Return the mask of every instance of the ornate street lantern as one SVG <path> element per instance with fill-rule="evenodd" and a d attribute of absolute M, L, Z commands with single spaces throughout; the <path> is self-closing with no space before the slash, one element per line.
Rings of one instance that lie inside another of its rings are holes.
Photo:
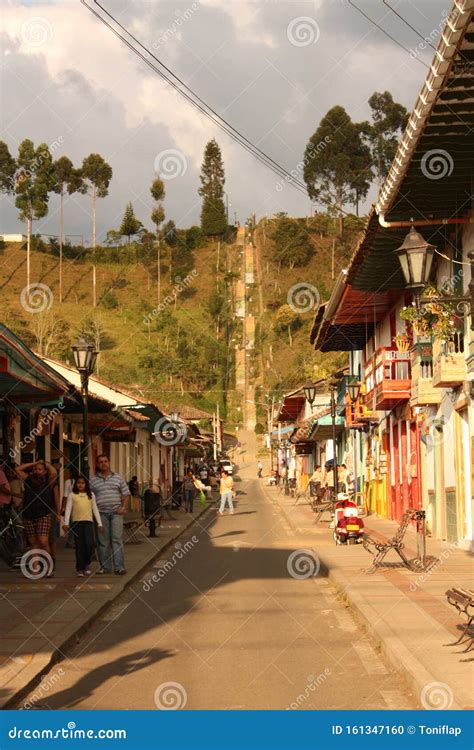
<path fill-rule="evenodd" d="M 420 289 L 428 284 L 435 250 L 435 246 L 428 243 L 413 225 L 406 236 L 401 246 L 395 251 L 399 260 L 406 283 L 409 288 L 416 289 Z"/>
<path fill-rule="evenodd" d="M 308 381 L 303 387 L 306 399 L 310 405 L 311 406 L 313 405 L 316 395 L 316 386 L 310 381 Z"/>
<path fill-rule="evenodd" d="M 354 380 L 347 384 L 347 390 L 352 404 L 356 403 L 359 397 L 361 386 L 360 382 Z"/>
<path fill-rule="evenodd" d="M 74 358 L 76 368 L 80 374 L 89 376 L 93 373 L 98 352 L 94 350 L 94 346 L 86 341 L 84 337 L 79 337 L 76 342 L 72 347 Z"/>

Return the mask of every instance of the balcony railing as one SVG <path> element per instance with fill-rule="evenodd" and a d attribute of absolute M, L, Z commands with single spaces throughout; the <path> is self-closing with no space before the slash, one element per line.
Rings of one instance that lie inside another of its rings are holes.
<path fill-rule="evenodd" d="M 389 411 L 410 398 L 411 377 L 410 366 L 410 352 L 399 352 L 395 347 L 382 347 L 376 351 L 371 360 L 366 366 L 365 373 L 368 403 L 375 403 L 376 410 Z"/>
<path fill-rule="evenodd" d="M 433 404 L 440 404 L 442 395 L 440 390 L 433 385 L 433 354 L 431 342 L 420 342 L 413 346 L 411 352 L 411 379 L 412 377 L 410 406 L 417 406 Z"/>
<path fill-rule="evenodd" d="M 433 385 L 437 388 L 447 388 L 459 386 L 467 377 L 467 368 L 466 361 L 463 349 L 463 338 L 461 334 L 457 334 L 452 341 L 444 341 L 436 338 L 433 343 Z"/>

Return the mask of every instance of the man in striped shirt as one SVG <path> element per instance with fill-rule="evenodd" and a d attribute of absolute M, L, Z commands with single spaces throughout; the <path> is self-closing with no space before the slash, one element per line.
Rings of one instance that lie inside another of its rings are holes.
<path fill-rule="evenodd" d="M 123 517 L 130 494 L 129 488 L 123 477 L 116 473 L 111 471 L 108 457 L 103 454 L 97 457 L 96 474 L 90 479 L 90 486 L 95 495 L 98 508 L 102 520 L 103 532 L 97 539 L 100 564 L 99 574 L 112 574 L 112 564 L 116 575 L 122 575 L 126 573 L 124 565 L 123 534 Z"/>

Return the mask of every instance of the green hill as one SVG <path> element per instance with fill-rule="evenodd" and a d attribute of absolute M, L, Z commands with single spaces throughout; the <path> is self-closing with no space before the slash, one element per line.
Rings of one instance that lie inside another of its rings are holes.
<path fill-rule="evenodd" d="M 97 342 L 101 351 L 98 363 L 100 376 L 118 385 L 123 385 L 140 395 L 161 404 L 171 406 L 178 401 L 211 411 L 219 400 L 225 414 L 227 389 L 233 387 L 233 356 L 227 357 L 233 329 L 230 309 L 225 299 L 232 268 L 239 261 L 234 246 L 222 244 L 219 254 L 217 243 L 204 245 L 186 253 L 185 259 L 173 248 L 174 270 L 170 270 L 171 250 L 163 247 L 161 269 L 161 306 L 157 298 L 157 264 L 154 256 L 141 260 L 141 248 L 135 245 L 112 248 L 98 248 L 96 270 L 97 306 L 93 307 L 93 265 L 90 251 L 77 252 L 70 248 L 67 254 L 80 256 L 64 259 L 63 302 L 59 303 L 59 263 L 56 246 L 36 242 L 38 249 L 31 252 L 31 283 L 37 285 L 30 296 L 26 295 L 26 247 L 20 244 L 9 244 L 0 251 L 2 308 L 2 321 L 40 352 L 67 362 L 72 362 L 71 345 L 81 331 Z"/>
<path fill-rule="evenodd" d="M 278 394 L 301 384 L 305 379 L 324 376 L 344 363 L 344 355 L 316 353 L 308 340 L 316 311 L 310 304 L 327 301 L 340 271 L 347 265 L 365 222 L 365 218 L 350 216 L 344 220 L 344 230 L 342 238 L 337 237 L 336 221 L 325 214 L 319 214 L 312 218 L 304 219 L 293 219 L 293 230 L 289 227 L 289 235 L 299 232 L 306 236 L 309 244 L 308 256 L 304 263 L 285 265 L 280 259 L 289 260 L 284 253 L 286 244 L 280 245 L 280 252 L 274 237 L 280 218 L 266 219 L 259 222 L 254 233 L 254 238 L 260 263 L 259 275 L 261 280 L 260 299 L 256 294 L 255 305 L 262 310 L 257 328 L 257 335 L 260 363 L 256 384 Z"/>

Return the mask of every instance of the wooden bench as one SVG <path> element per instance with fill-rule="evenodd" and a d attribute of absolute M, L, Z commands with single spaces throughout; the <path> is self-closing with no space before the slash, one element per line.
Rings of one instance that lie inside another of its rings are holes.
<path fill-rule="evenodd" d="M 413 571 L 420 571 L 425 570 L 430 567 L 436 562 L 436 558 L 431 558 L 426 562 L 423 550 L 421 557 L 409 560 L 404 551 L 405 546 L 404 541 L 404 537 L 411 522 L 414 521 L 424 523 L 425 515 L 425 511 L 410 508 L 405 511 L 402 517 L 400 524 L 395 534 L 392 538 L 385 541 L 380 541 L 367 534 L 364 535 L 363 542 L 363 547 L 371 554 L 375 554 L 372 565 L 366 572 L 371 573 L 382 566 L 383 561 L 386 555 L 392 550 L 396 552 L 400 558 L 404 566 Z M 385 565 L 390 568 L 390 563 Z M 375 548 L 376 552 L 371 548 Z"/>
<path fill-rule="evenodd" d="M 463 625 L 460 637 L 455 642 L 444 645 L 458 645 L 467 640 L 467 644 L 461 653 L 465 653 L 471 650 L 474 644 L 474 633 L 471 629 L 472 622 L 474 618 L 474 591 L 467 589 L 453 588 L 446 591 L 448 603 L 454 607 L 458 611 L 461 616 L 466 618 L 466 623 Z"/>

